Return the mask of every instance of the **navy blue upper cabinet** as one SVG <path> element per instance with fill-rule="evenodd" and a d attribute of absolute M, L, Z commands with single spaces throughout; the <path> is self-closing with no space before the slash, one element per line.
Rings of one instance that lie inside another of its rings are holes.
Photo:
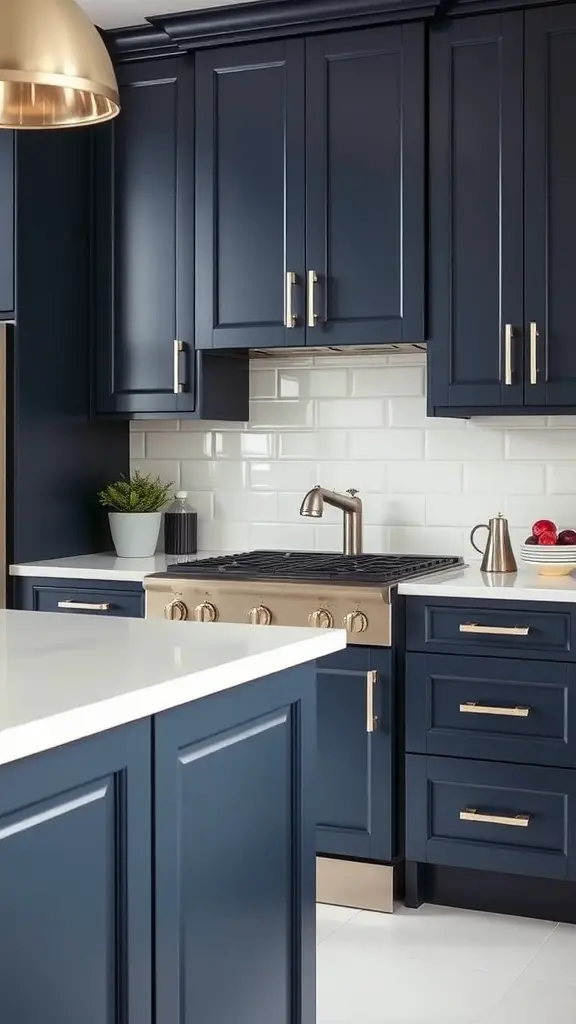
<path fill-rule="evenodd" d="M 0 252 L 0 321 L 14 317 L 15 303 L 15 142 L 14 133 L 10 131 L 0 131 L 0 237 L 2 241 Z"/>
<path fill-rule="evenodd" d="M 388 861 L 394 857 L 394 748 L 393 739 L 394 687 L 391 651 L 350 646 L 345 650 L 318 660 L 317 665 L 318 738 L 317 769 L 317 853 L 322 854 L 348 856 Z M 368 687 L 373 687 L 374 720 L 368 721 Z"/>
<path fill-rule="evenodd" d="M 197 56 L 196 82 L 197 166 L 196 171 L 197 249 L 196 280 L 197 304 L 197 344 L 199 348 L 283 346 L 304 344 L 304 43 L 294 40 L 207 51 Z"/>
<path fill-rule="evenodd" d="M 122 109 L 119 118 L 96 132 L 97 248 L 96 412 L 124 414 L 193 412 L 195 408 L 194 313 L 194 99 L 193 59 L 185 57 L 131 63 L 118 69 Z M 182 351 L 177 352 L 175 342 L 180 342 Z"/>
<path fill-rule="evenodd" d="M 196 97 L 197 345 L 201 348 L 352 344 L 424 339 L 424 26 L 411 24 L 208 51 L 197 55 Z"/>
<path fill-rule="evenodd" d="M 445 23 L 430 32 L 430 212 L 431 234 L 430 283 L 431 340 L 428 349 L 430 411 L 438 413 L 439 408 L 481 411 L 491 407 L 523 405 L 522 329 L 523 325 L 523 199 L 522 191 L 523 43 L 523 15 L 519 12 L 478 16 Z"/>
<path fill-rule="evenodd" d="M 306 42 L 306 271 L 319 278 L 308 283 L 307 344 L 365 344 L 400 341 L 422 341 L 425 336 L 424 307 L 425 244 L 424 239 L 424 27 L 418 23 L 313 37 Z"/>
<path fill-rule="evenodd" d="M 576 230 L 576 140 L 573 128 L 576 91 L 576 4 L 526 11 L 525 62 L 525 257 L 526 279 L 525 307 L 526 339 L 530 370 L 525 375 L 525 401 L 528 406 L 573 407 L 576 402 L 576 346 L 574 342 L 574 282 L 571 268 Z"/>

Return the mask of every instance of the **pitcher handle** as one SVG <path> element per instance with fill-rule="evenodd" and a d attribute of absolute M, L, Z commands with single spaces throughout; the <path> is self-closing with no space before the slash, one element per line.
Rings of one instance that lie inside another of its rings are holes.
<path fill-rule="evenodd" d="M 483 528 L 487 529 L 489 532 L 489 526 L 486 524 L 477 524 L 472 530 L 470 536 L 470 543 L 478 553 L 483 554 L 485 553 L 485 549 L 481 549 L 475 544 L 474 537 L 478 529 Z"/>

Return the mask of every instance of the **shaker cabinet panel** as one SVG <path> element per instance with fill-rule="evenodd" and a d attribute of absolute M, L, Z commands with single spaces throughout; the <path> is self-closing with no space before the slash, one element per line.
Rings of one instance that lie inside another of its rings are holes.
<path fill-rule="evenodd" d="M 307 343 L 311 345 L 372 343 L 424 340 L 424 26 L 413 24 L 314 37 L 306 41 L 306 268 L 319 278 L 308 286 Z"/>
<path fill-rule="evenodd" d="M 0 237 L 3 243 L 0 252 L 0 320 L 10 319 L 14 316 L 15 304 L 15 147 L 15 139 L 13 131 L 0 131 Z"/>
<path fill-rule="evenodd" d="M 97 265 L 96 410 L 100 413 L 162 413 L 189 412 L 195 410 L 194 313 L 194 132 L 193 109 L 194 83 L 191 57 L 133 63 L 118 70 L 122 110 L 116 121 L 98 131 L 96 138 L 97 202 Z"/>
<path fill-rule="evenodd" d="M 304 97 L 303 42 L 294 40 L 206 51 L 197 56 L 196 95 L 196 155 L 197 265 L 197 348 L 293 346 L 304 343 L 303 271 L 304 255 Z M 287 274 L 297 275 L 289 284 Z"/>
<path fill-rule="evenodd" d="M 430 40 L 430 106 L 431 338 L 429 346 L 429 402 L 431 407 L 494 407 L 522 405 L 523 243 L 522 147 L 523 127 L 523 14 L 507 13 L 458 20 L 436 27 Z"/>
<path fill-rule="evenodd" d="M 526 11 L 525 74 L 525 262 L 526 274 L 525 319 L 531 371 L 525 375 L 525 403 L 531 406 L 574 406 L 576 399 L 576 346 L 574 342 L 574 290 L 573 255 L 576 232 L 576 138 L 573 128 L 576 87 L 576 4 Z"/>

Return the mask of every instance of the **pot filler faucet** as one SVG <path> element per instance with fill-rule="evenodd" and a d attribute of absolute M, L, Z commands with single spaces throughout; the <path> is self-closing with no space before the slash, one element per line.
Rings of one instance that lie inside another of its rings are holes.
<path fill-rule="evenodd" d="M 362 553 L 362 501 L 357 496 L 357 490 L 351 489 L 343 494 L 317 486 L 307 492 L 300 509 L 300 515 L 307 517 L 319 518 L 323 516 L 325 503 L 340 509 L 344 514 L 343 531 L 343 555 L 358 555 Z"/>

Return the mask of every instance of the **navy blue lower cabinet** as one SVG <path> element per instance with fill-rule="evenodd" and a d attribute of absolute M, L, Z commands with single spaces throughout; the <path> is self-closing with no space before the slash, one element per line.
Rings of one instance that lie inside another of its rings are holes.
<path fill-rule="evenodd" d="M 452 655 L 429 655 L 410 653 L 406 659 L 406 746 L 407 752 L 576 768 L 576 665 L 563 663 L 478 657 L 456 657 Z"/>
<path fill-rule="evenodd" d="M 394 857 L 394 798 L 395 775 L 393 734 L 394 726 L 394 691 L 392 650 L 350 645 L 344 650 L 317 661 L 318 743 L 316 786 L 317 790 L 317 853 L 324 855 L 337 855 L 387 861 Z M 369 714 L 371 697 L 375 705 L 373 719 Z"/>
<path fill-rule="evenodd" d="M 406 858 L 411 861 L 547 878 L 576 879 L 576 772 L 570 770 L 417 755 L 408 755 L 406 761 Z"/>
<path fill-rule="evenodd" d="M 2 1024 L 32 1024 L 43 1020 L 59 1024 L 107 1024 L 120 1020 L 129 1024 L 151 1024 L 151 895 L 150 722 L 146 720 L 24 760 L 0 767 L 0 1010 Z"/>
<path fill-rule="evenodd" d="M 158 715 L 155 722 L 156 1018 L 164 1024 L 307 1024 L 315 1019 L 315 862 L 314 853 L 315 693 L 313 665 L 305 665 Z"/>
<path fill-rule="evenodd" d="M 14 577 L 13 606 L 23 610 L 27 610 L 73 614 L 91 614 L 103 617 L 144 617 L 144 591 L 141 583 L 126 581 L 83 580 L 78 579 Z"/>

